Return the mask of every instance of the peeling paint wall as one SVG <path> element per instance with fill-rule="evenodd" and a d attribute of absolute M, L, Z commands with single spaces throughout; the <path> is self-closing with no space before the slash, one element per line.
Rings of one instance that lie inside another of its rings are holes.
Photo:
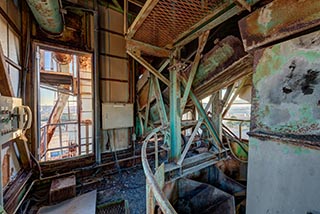
<path fill-rule="evenodd" d="M 254 61 L 252 112 L 251 130 L 249 148 L 248 182 L 247 199 L 247 214 L 253 214 L 260 213 L 303 214 L 320 212 L 319 196 L 320 185 L 319 181 L 320 173 L 320 98 L 320 31 L 313 33 L 260 50 L 255 52 Z"/>
<path fill-rule="evenodd" d="M 320 134 L 320 31 L 297 39 L 267 48 L 255 54 L 255 72 L 253 79 L 255 90 L 255 98 L 252 103 L 255 109 L 252 115 L 255 121 L 253 129 L 285 134 L 310 135 L 315 135 Z"/>

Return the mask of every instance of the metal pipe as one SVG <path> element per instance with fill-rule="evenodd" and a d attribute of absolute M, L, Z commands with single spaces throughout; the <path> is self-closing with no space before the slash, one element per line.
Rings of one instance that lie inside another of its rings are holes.
<path fill-rule="evenodd" d="M 26 0 L 36 20 L 41 28 L 42 29 L 49 34 L 60 35 L 63 31 L 64 30 L 63 17 L 60 11 L 61 7 L 60 2 L 57 0 Z"/>
<path fill-rule="evenodd" d="M 100 133 L 101 135 L 100 128 L 100 104 L 99 83 L 99 75 L 98 58 L 99 54 L 98 37 L 98 5 L 97 0 L 94 0 L 94 6 L 95 10 L 94 17 L 94 60 L 93 67 L 94 65 L 94 72 L 93 79 L 95 84 L 94 85 L 94 111 L 95 109 L 94 116 L 95 121 L 94 125 L 94 129 L 95 137 L 94 136 L 95 148 L 96 162 L 97 164 L 101 164 L 101 159 L 100 138 Z"/>

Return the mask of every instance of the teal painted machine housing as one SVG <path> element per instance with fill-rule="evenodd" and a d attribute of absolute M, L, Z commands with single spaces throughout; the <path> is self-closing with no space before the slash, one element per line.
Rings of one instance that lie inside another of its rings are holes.
<path fill-rule="evenodd" d="M 63 19 L 62 15 L 60 12 L 60 5 L 59 0 L 27 0 L 27 2 L 35 18 L 42 29 L 47 32 L 51 34 L 57 34 L 57 35 L 61 34 L 64 28 Z"/>

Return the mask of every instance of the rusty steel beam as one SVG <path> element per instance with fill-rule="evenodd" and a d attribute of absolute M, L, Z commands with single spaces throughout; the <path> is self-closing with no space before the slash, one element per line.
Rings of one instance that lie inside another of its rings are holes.
<path fill-rule="evenodd" d="M 155 7 L 159 0 L 147 0 L 143 7 L 136 18 L 132 24 L 129 28 L 128 31 L 127 38 L 131 39 L 143 23 L 144 21 L 148 16 L 153 9 Z"/>
<path fill-rule="evenodd" d="M 127 1 L 137 6 L 142 8 L 144 5 L 144 3 L 137 0 L 129 0 Z"/>
<path fill-rule="evenodd" d="M 239 21 L 239 27 L 245 49 L 247 51 L 255 49 L 273 42 L 281 40 L 293 35 L 300 33 L 318 26 L 320 26 L 320 1 L 308 1 L 286 0 L 275 0 L 264 7 L 257 10 L 248 16 Z"/>
<path fill-rule="evenodd" d="M 151 65 L 145 60 L 141 57 L 134 53 L 128 50 L 127 49 L 127 53 L 133 58 L 137 61 L 149 71 L 164 83 L 168 86 L 169 86 L 170 82 L 169 80 L 158 71 Z"/>
<path fill-rule="evenodd" d="M 137 50 L 149 55 L 159 57 L 164 57 L 168 58 L 169 57 L 171 53 L 169 50 L 148 44 L 136 40 L 128 39 L 126 40 L 126 44 L 127 50 L 128 50 L 132 52 L 137 51 Z"/>
<path fill-rule="evenodd" d="M 249 4 L 244 0 L 233 0 L 235 3 L 244 8 L 250 12 L 251 12 L 251 5 Z"/>

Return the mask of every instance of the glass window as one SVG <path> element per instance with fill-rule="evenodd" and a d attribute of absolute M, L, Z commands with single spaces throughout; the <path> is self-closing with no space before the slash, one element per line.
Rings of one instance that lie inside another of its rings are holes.
<path fill-rule="evenodd" d="M 19 95 L 18 92 L 19 94 L 20 78 L 20 71 L 12 66 L 9 66 L 9 75 L 11 80 L 12 88 L 13 86 L 14 95 L 17 96 Z"/>
<path fill-rule="evenodd" d="M 9 29 L 9 58 L 14 62 L 20 65 L 20 48 L 19 39 L 18 37 L 10 27 Z"/>
<path fill-rule="evenodd" d="M 5 19 L 0 15 L 0 40 L 2 48 L 3 54 L 6 56 L 8 56 L 8 40 L 7 27 L 7 23 Z"/>

